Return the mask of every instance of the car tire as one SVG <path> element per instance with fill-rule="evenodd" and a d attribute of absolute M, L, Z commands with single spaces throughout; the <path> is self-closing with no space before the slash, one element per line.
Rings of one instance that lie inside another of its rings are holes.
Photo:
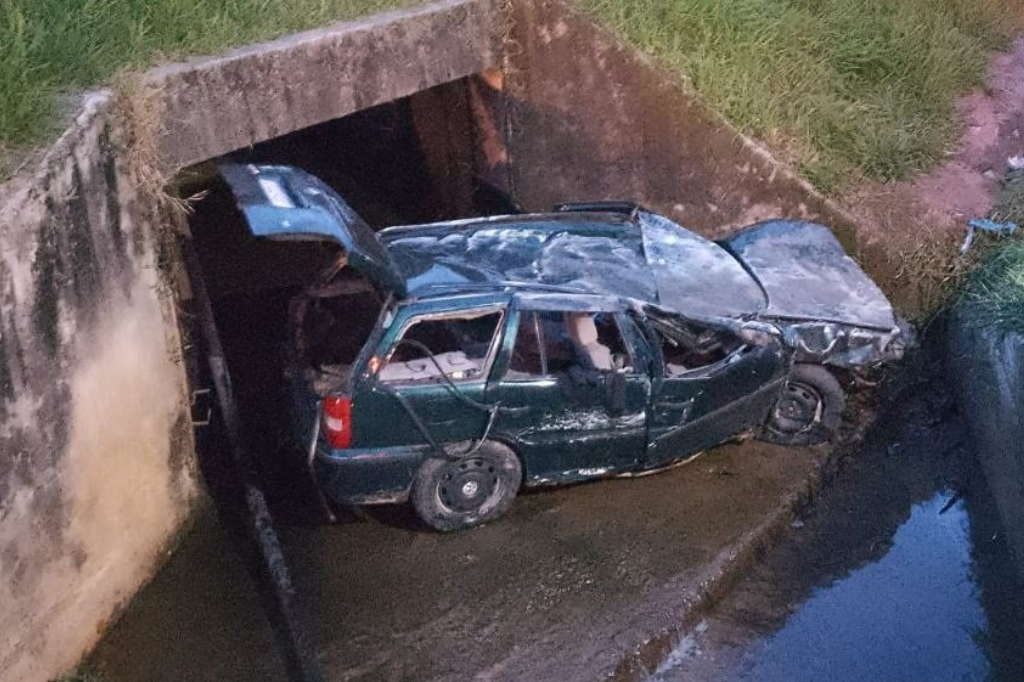
<path fill-rule="evenodd" d="M 817 444 L 830 440 L 838 431 L 845 405 L 845 392 L 834 375 L 822 365 L 796 364 L 792 369 L 780 396 L 770 413 L 768 419 L 761 432 L 760 439 L 767 442 L 791 446 L 801 446 Z"/>
<path fill-rule="evenodd" d="M 502 516 L 510 507 L 518 492 L 522 479 L 522 467 L 516 454 L 507 446 L 487 440 L 470 456 L 429 459 L 422 464 L 415 475 L 410 497 L 413 508 L 422 521 L 437 531 L 447 532 L 465 529 L 483 524 Z"/>

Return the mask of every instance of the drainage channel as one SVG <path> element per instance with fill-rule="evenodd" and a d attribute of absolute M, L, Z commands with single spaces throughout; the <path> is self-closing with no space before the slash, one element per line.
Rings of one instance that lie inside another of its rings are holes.
<path fill-rule="evenodd" d="M 868 680 L 879 682 L 915 680 L 1016 682 L 1024 678 L 1024 581 L 1015 571 L 991 496 L 977 462 L 963 420 L 951 404 L 943 377 L 932 367 L 926 377 L 888 397 L 862 448 L 848 459 L 843 470 L 757 567 L 680 642 L 648 679 L 666 682 L 765 680 L 850 682 Z"/>

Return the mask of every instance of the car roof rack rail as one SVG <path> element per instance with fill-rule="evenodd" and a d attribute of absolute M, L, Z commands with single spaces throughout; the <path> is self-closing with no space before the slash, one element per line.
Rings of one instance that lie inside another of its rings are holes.
<path fill-rule="evenodd" d="M 562 203 L 555 205 L 554 211 L 558 213 L 582 212 L 595 213 L 618 213 L 628 215 L 633 219 L 638 211 L 650 212 L 646 208 L 637 202 L 623 200 L 621 201 L 602 201 Z"/>

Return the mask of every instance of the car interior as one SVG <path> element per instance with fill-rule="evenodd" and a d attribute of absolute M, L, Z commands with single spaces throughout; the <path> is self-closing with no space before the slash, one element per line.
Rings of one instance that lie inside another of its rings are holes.
<path fill-rule="evenodd" d="M 454 381 L 479 378 L 485 369 L 490 348 L 502 317 L 500 311 L 463 317 L 426 318 L 415 321 L 407 327 L 394 347 L 386 364 L 377 374 L 381 381 L 398 383 L 436 381 L 445 376 Z"/>
<path fill-rule="evenodd" d="M 666 374 L 670 377 L 679 377 L 689 372 L 711 366 L 727 358 L 743 345 L 735 335 L 726 330 L 692 324 L 656 324 L 655 327 L 662 341 L 662 350 L 666 365 Z"/>
<path fill-rule="evenodd" d="M 539 311 L 522 313 L 509 369 L 505 376 L 507 380 L 526 379 L 541 376 L 569 375 L 577 372 L 604 373 L 612 371 L 619 365 L 625 366 L 628 355 L 613 315 L 605 313 Z"/>

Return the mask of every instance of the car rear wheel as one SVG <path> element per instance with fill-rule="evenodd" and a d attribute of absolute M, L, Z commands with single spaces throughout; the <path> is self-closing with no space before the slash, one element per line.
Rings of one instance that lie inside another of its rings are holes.
<path fill-rule="evenodd" d="M 411 501 L 416 513 L 426 524 L 439 531 L 446 532 L 470 528 L 498 518 L 508 510 L 517 494 L 522 478 L 522 470 L 518 457 L 507 447 L 499 443 L 487 441 L 472 455 L 450 459 L 432 458 L 423 463 L 418 470 L 412 486 Z"/>
<path fill-rule="evenodd" d="M 759 438 L 764 441 L 791 446 L 810 445 L 827 441 L 836 434 L 840 425 L 845 403 L 845 393 L 834 375 L 823 366 L 797 363 L 793 368 L 780 397 L 773 408 Z"/>

